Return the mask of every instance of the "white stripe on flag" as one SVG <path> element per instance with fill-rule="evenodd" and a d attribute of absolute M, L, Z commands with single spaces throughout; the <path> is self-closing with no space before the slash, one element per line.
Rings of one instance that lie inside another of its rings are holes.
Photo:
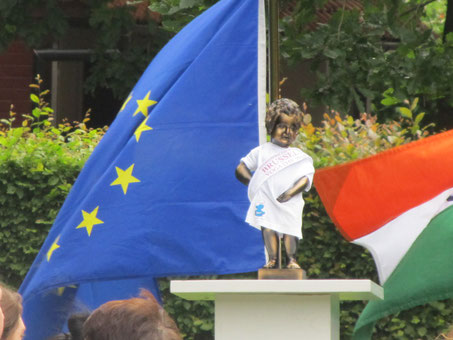
<path fill-rule="evenodd" d="M 354 240 L 352 243 L 366 247 L 371 253 L 376 264 L 379 278 L 381 285 L 385 282 L 417 238 L 429 223 L 431 219 L 453 203 L 453 202 L 447 202 L 447 198 L 453 194 L 453 188 L 447 190 L 430 200 L 409 210 L 370 234 Z"/>

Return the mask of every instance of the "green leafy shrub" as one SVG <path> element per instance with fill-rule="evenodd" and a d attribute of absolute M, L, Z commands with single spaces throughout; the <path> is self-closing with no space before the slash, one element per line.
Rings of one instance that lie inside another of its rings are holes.
<path fill-rule="evenodd" d="M 38 252 L 65 198 L 83 165 L 105 131 L 86 129 L 85 122 L 74 124 L 61 124 L 57 126 L 51 125 L 53 111 L 45 100 L 48 91 L 40 88 L 42 80 L 37 76 L 37 83 L 30 86 L 37 92 L 29 97 L 36 105 L 30 115 L 26 115 L 21 127 L 12 127 L 16 116 L 12 108 L 10 118 L 1 120 L 0 141 L 0 280 L 17 287 L 21 282 Z"/>

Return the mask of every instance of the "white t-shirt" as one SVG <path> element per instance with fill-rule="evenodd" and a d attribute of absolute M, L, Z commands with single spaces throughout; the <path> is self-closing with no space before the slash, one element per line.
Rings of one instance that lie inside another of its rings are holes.
<path fill-rule="evenodd" d="M 251 150 L 249 154 L 240 160 L 242 161 L 252 173 L 264 165 L 273 167 L 278 170 L 264 181 L 261 180 L 258 188 L 249 188 L 249 197 L 251 204 L 247 213 L 246 222 L 254 227 L 259 229 L 263 227 L 271 229 L 281 233 L 287 234 L 302 238 L 301 228 L 302 224 L 302 213 L 304 205 L 304 201 L 301 193 L 296 195 L 286 202 L 281 203 L 276 200 L 281 194 L 290 188 L 300 179 L 305 176 L 309 179 L 304 191 L 308 191 L 311 187 L 314 173 L 313 159 L 298 148 L 283 148 L 277 145 L 268 142 Z M 274 157 L 279 154 L 284 155 L 290 154 L 299 160 L 293 164 L 286 166 L 284 161 L 277 162 L 273 160 L 277 158 L 283 159 L 285 157 Z M 254 177 L 248 186 L 253 185 Z M 252 174 L 255 178 L 256 173 Z"/>

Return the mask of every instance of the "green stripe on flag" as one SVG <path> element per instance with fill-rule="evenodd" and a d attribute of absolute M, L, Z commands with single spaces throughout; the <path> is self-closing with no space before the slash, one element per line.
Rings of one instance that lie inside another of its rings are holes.
<path fill-rule="evenodd" d="M 430 223 L 420 235 L 384 284 L 384 300 L 369 302 L 358 319 L 354 331 L 353 340 L 362 340 L 371 339 L 372 332 L 376 321 L 383 317 L 433 301 L 445 299 L 453 297 L 453 206 L 450 206 L 432 219 Z"/>

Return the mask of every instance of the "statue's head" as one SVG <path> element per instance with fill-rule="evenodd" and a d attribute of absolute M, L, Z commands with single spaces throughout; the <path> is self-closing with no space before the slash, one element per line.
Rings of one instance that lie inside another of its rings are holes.
<path fill-rule="evenodd" d="M 289 99 L 284 98 L 274 101 L 268 108 L 266 118 L 266 129 L 271 138 L 271 142 L 282 147 L 287 147 L 294 142 L 295 138 L 296 138 L 300 128 L 302 119 L 302 112 L 297 103 Z"/>

